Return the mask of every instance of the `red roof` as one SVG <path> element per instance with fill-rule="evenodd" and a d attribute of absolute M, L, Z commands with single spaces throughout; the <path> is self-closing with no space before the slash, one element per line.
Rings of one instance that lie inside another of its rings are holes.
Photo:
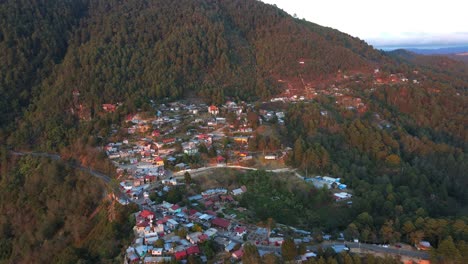
<path fill-rule="evenodd" d="M 193 215 L 197 213 L 198 211 L 194 209 L 190 209 L 188 212 L 189 215 Z"/>
<path fill-rule="evenodd" d="M 244 254 L 243 249 L 240 249 L 232 253 L 232 256 L 239 259 L 242 258 L 243 254 Z"/>
<path fill-rule="evenodd" d="M 242 233 L 246 231 L 246 228 L 244 227 L 236 227 L 235 230 L 236 233 Z"/>
<path fill-rule="evenodd" d="M 203 234 L 198 237 L 200 241 L 201 242 L 202 242 L 208 239 L 208 235 L 204 234 Z"/>
<path fill-rule="evenodd" d="M 210 106 L 209 107 L 210 112 L 211 111 L 215 111 L 218 110 L 218 107 L 214 106 L 216 105 L 212 105 Z"/>
<path fill-rule="evenodd" d="M 126 117 L 126 121 L 131 121 L 133 119 L 134 115 L 130 114 L 129 113 Z"/>
<path fill-rule="evenodd" d="M 222 195 L 221 198 L 223 201 L 230 201 L 230 202 L 234 201 L 234 200 L 231 195 Z"/>
<path fill-rule="evenodd" d="M 156 163 L 158 161 L 163 161 L 163 159 L 159 156 L 155 158 Z"/>
<path fill-rule="evenodd" d="M 211 200 L 207 200 L 209 201 L 206 201 L 204 205 L 206 206 L 204 207 L 208 207 L 213 205 L 214 204 Z"/>
<path fill-rule="evenodd" d="M 146 210 L 143 210 L 140 214 L 140 216 L 144 218 L 148 218 L 150 216 L 154 217 L 154 213 L 150 211 Z"/>
<path fill-rule="evenodd" d="M 174 211 L 180 208 L 180 206 L 176 204 L 174 204 L 171 208 L 171 210 L 175 210 Z"/>
<path fill-rule="evenodd" d="M 189 247 L 186 252 L 188 256 L 189 255 L 196 254 L 200 254 L 200 250 L 198 246 L 196 245 Z"/>
<path fill-rule="evenodd" d="M 210 215 L 215 216 L 216 214 L 214 211 L 210 210 L 206 210 L 205 213 Z"/>
<path fill-rule="evenodd" d="M 223 218 L 216 218 L 212 220 L 212 224 L 219 227 L 227 229 L 229 227 L 230 223 L 230 221 Z"/>
<path fill-rule="evenodd" d="M 176 260 L 180 260 L 186 257 L 187 256 L 187 252 L 184 250 L 185 251 L 180 251 L 175 253 L 174 255 L 176 259 Z"/>
<path fill-rule="evenodd" d="M 143 221 L 143 222 L 137 224 L 136 226 L 139 227 L 145 227 L 149 226 L 149 223 L 147 221 Z"/>
<path fill-rule="evenodd" d="M 163 139 L 163 143 L 172 143 L 176 141 L 176 139 L 174 138 L 169 138 L 167 139 Z"/>
<path fill-rule="evenodd" d="M 113 104 L 103 104 L 102 107 L 105 111 L 112 112 L 114 112 L 116 108 L 117 107 Z"/>
<path fill-rule="evenodd" d="M 210 136 L 206 134 L 200 134 L 196 136 L 199 138 L 197 139 L 208 139 Z"/>

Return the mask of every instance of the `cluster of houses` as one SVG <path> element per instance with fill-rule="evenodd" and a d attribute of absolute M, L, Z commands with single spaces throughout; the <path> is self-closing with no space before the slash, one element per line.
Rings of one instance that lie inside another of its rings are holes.
<path fill-rule="evenodd" d="M 333 197 L 336 201 L 347 200 L 351 198 L 352 198 L 352 194 L 349 193 L 345 191 L 347 189 L 347 185 L 342 183 L 340 183 L 340 178 L 335 178 L 327 176 L 314 176 L 316 177 L 306 178 L 305 181 L 313 184 L 314 186 L 315 187 L 319 189 L 323 188 L 341 190 L 341 192 L 335 192 L 333 193 Z"/>
<path fill-rule="evenodd" d="M 136 236 L 134 243 L 127 250 L 126 259 L 128 263 L 154 263 L 158 261 L 182 260 L 191 255 L 199 256 L 206 261 L 199 245 L 210 239 L 217 241 L 227 252 L 231 252 L 233 258 L 241 259 L 243 253 L 238 243 L 228 239 L 227 243 L 224 242 L 224 238 L 218 238 L 217 234 L 222 233 L 225 238 L 227 234 L 232 235 L 234 241 L 247 234 L 247 228 L 228 219 L 219 216 L 215 211 L 220 208 L 222 204 L 235 202 L 232 196 L 240 195 L 247 191 L 245 185 L 230 192 L 223 188 L 210 189 L 188 198 L 191 204 L 204 204 L 207 209 L 202 211 L 169 203 L 165 201 L 160 204 L 155 205 L 142 210 L 134 214 L 135 220 L 135 225 L 133 229 Z"/>

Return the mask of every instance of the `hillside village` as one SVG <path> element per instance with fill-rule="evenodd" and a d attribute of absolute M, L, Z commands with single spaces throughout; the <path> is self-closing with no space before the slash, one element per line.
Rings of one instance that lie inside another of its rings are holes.
<path fill-rule="evenodd" d="M 261 254 L 279 254 L 284 237 L 281 233 L 285 230 L 294 230 L 295 244 L 310 243 L 313 239 L 310 232 L 280 225 L 278 230 L 273 230 L 250 223 L 238 218 L 246 209 L 238 206 L 238 197 L 248 191 L 244 185 L 230 190 L 221 186 L 217 188 L 204 190 L 194 195 L 181 194 L 178 199 L 170 202 L 161 199 L 175 189 L 179 190 L 190 183 L 190 173 L 201 171 L 212 168 L 228 167 L 248 169 L 264 168 L 288 170 L 284 160 L 290 148 L 282 145 L 274 151 L 253 151 L 248 145 L 255 139 L 257 127 L 261 125 L 268 126 L 272 124 L 285 126 L 285 114 L 283 110 L 273 111 L 269 103 L 293 103 L 312 100 L 319 94 L 336 97 L 336 104 L 350 110 L 355 110 L 359 113 L 367 111 L 365 103 L 340 82 L 325 89 L 311 89 L 313 96 L 296 94 L 289 97 L 276 97 L 259 107 L 251 104 L 228 101 L 222 106 L 209 105 L 198 103 L 173 102 L 158 105 L 152 101 L 155 111 L 154 115 L 142 112 L 126 116 L 125 127 L 114 126 L 111 137 L 119 140 L 106 144 L 105 149 L 108 156 L 116 166 L 121 192 L 125 195 L 118 197 L 120 204 L 137 203 L 141 210 L 134 214 L 135 224 L 134 229 L 135 241 L 126 251 L 126 260 L 130 263 L 155 263 L 174 260 L 185 260 L 191 256 L 201 257 L 202 262 L 207 262 L 206 252 L 225 252 L 231 255 L 232 261 L 241 261 L 243 254 L 242 246 L 246 241 L 257 245 Z M 338 178 L 317 175 L 304 177 L 291 169 L 301 179 L 318 189 L 325 188 L 330 190 L 334 199 L 344 205 L 351 206 L 352 191 Z M 373 75 L 376 88 L 382 84 L 408 82 L 406 78 L 400 75 L 382 76 L 377 68 Z M 106 103 L 102 108 L 104 112 L 112 113 L 120 106 Z M 387 127 L 391 125 L 376 114 L 375 119 L 378 126 Z M 359 75 L 344 76 L 342 79 L 359 83 Z M 308 251 L 305 255 L 297 257 L 300 262 L 316 255 Z M 335 251 L 350 250 L 344 246 L 337 245 Z M 328 111 L 323 110 L 319 113 L 323 116 L 328 115 Z M 323 234 L 325 239 L 330 239 L 330 235 Z"/>
<path fill-rule="evenodd" d="M 117 168 L 120 189 L 124 196 L 118 197 L 120 204 L 137 203 L 142 209 L 135 214 L 135 241 L 127 250 L 127 260 L 131 263 L 156 263 L 173 259 L 182 260 L 192 255 L 201 256 L 205 262 L 206 258 L 201 249 L 206 241 L 212 240 L 216 243 L 212 250 L 217 251 L 228 252 L 234 260 L 241 260 L 243 253 L 241 245 L 247 241 L 263 246 L 263 254 L 278 252 L 284 238 L 280 236 L 276 237 L 264 227 L 260 227 L 236 218 L 246 210 L 238 206 L 237 197 L 248 191 L 243 185 L 229 191 L 222 187 L 205 190 L 197 194 L 186 197 L 187 204 L 181 201 L 161 201 L 160 197 L 166 197 L 173 188 L 181 188 L 188 183 L 183 175 L 208 168 L 231 167 L 245 168 L 257 164 L 285 168 L 284 161 L 288 148 L 277 150 L 273 152 L 257 151 L 249 151 L 249 142 L 254 136 L 254 128 L 260 124 L 267 124 L 274 118 L 279 126 L 284 124 L 285 112 L 260 109 L 257 114 L 252 105 L 229 102 L 220 107 L 201 104 L 185 104 L 177 102 L 158 106 L 155 116 L 145 116 L 141 113 L 127 116 L 125 128 L 114 127 L 113 135 L 122 137 L 121 141 L 108 143 L 105 147 L 106 152 Z M 346 192 L 346 185 L 339 182 L 338 178 L 315 176 L 317 177 L 305 178 L 296 173 L 297 176 L 319 188 L 325 187 L 333 190 L 336 201 L 349 200 L 352 195 Z M 310 232 L 297 230 L 297 243 L 311 242 Z M 115 109 L 106 105 L 103 110 Z M 287 230 L 296 230 L 293 226 Z"/>

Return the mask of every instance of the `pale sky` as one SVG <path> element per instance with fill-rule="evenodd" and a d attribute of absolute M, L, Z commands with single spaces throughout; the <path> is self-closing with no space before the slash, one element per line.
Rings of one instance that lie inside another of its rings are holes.
<path fill-rule="evenodd" d="M 299 17 L 323 26 L 331 27 L 359 38 L 375 46 L 388 46 L 392 45 L 405 46 L 410 44 L 423 45 L 459 45 L 468 44 L 468 0 L 391 0 L 387 1 L 371 0 L 261 0 L 266 3 L 273 4 L 292 15 L 295 14 Z"/>

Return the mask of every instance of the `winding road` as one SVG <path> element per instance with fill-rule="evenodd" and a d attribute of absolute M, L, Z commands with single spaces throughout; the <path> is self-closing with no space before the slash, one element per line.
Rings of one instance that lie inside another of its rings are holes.
<path fill-rule="evenodd" d="M 103 181 L 108 187 L 114 191 L 114 194 L 120 198 L 122 198 L 126 201 L 135 202 L 130 199 L 127 199 L 127 197 L 118 187 L 114 186 L 110 183 L 112 178 L 105 174 L 98 171 L 94 170 L 89 167 L 82 166 L 81 164 L 77 164 L 73 162 L 63 160 L 60 155 L 50 153 L 30 152 L 10 151 L 11 154 L 17 156 L 25 156 L 42 157 L 49 158 L 56 161 L 61 160 L 67 165 L 71 167 L 87 173 Z"/>
<path fill-rule="evenodd" d="M 353 242 L 340 242 L 326 241 L 318 245 L 306 247 L 308 250 L 317 251 L 319 247 L 326 248 L 336 245 L 343 244 L 345 243 L 348 248 L 355 249 L 365 250 L 378 253 L 397 255 L 405 256 L 422 259 L 429 259 L 429 252 L 391 247 L 384 247 L 372 244 L 359 243 Z M 64 161 L 67 165 L 87 173 L 103 181 L 109 188 L 114 189 L 114 193 L 127 201 L 134 203 L 133 199 L 127 199 L 126 195 L 118 188 L 110 184 L 111 180 L 109 176 L 85 166 L 68 161 Z M 45 157 L 54 160 L 63 160 L 59 154 L 31 152 L 26 152 L 10 151 L 11 154 L 17 156 L 24 156 L 28 155 L 36 157 Z M 259 170 L 256 168 L 239 166 L 235 165 L 228 165 L 226 166 L 218 166 L 206 167 L 190 170 L 190 173 L 196 173 L 218 168 L 230 168 L 250 170 Z M 256 246 L 261 250 L 280 253 L 281 251 L 281 247 L 258 245 Z M 294 172 L 296 176 L 301 177 L 294 169 L 288 168 L 280 168 L 282 169 L 270 170 L 265 171 L 278 173 L 283 172 Z M 177 177 L 182 177 L 184 171 L 173 174 Z M 232 240 L 232 237 L 224 235 L 218 235 Z M 242 243 L 244 241 L 238 240 L 234 242 Z"/>

